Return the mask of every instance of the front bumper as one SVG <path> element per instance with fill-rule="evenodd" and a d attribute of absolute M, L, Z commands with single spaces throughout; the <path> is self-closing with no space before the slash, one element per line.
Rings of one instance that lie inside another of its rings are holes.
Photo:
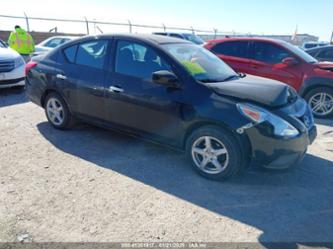
<path fill-rule="evenodd" d="M 18 67 L 13 70 L 9 72 L 0 73 L 0 88 L 5 88 L 19 86 L 24 86 L 25 84 L 25 65 L 21 65 L 23 66 Z"/>
<path fill-rule="evenodd" d="M 262 165 L 263 167 L 273 169 L 286 169 L 298 164 L 304 157 L 307 151 L 309 145 L 313 143 L 317 135 L 317 130 L 315 125 L 312 128 L 305 132 L 300 133 L 297 137 L 293 138 L 280 138 L 272 136 L 268 136 L 264 130 L 257 127 L 252 127 L 246 131 L 248 137 L 251 143 L 252 149 L 252 153 L 253 163 Z"/>

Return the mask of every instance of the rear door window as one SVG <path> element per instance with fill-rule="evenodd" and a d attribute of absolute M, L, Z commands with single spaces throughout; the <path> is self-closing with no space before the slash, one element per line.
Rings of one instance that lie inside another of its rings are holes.
<path fill-rule="evenodd" d="M 76 64 L 95 68 L 99 69 L 103 69 L 106 57 L 108 41 L 106 40 L 95 40 L 97 41 L 92 41 L 80 44 L 78 47 L 76 58 Z"/>
<path fill-rule="evenodd" d="M 274 44 L 267 42 L 260 42 L 255 41 L 253 44 L 252 58 L 257 61 L 258 61 L 270 64 L 277 64 L 282 62 L 282 60 L 288 57 L 292 57 L 292 56 L 287 50 L 280 47 Z"/>
<path fill-rule="evenodd" d="M 248 52 L 249 42 L 247 41 L 231 41 L 229 42 L 225 42 L 218 44 L 214 47 L 213 46 L 212 51 L 216 54 L 229 56 L 243 58 L 249 58 Z"/>

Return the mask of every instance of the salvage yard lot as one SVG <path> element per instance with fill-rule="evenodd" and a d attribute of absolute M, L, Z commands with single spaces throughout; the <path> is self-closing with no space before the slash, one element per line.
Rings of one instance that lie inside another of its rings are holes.
<path fill-rule="evenodd" d="M 93 241 L 192 241 L 215 242 L 224 241 L 259 242 L 290 242 L 294 241 L 311 242 L 333 242 L 333 120 L 318 120 L 319 137 L 310 148 L 309 152 L 301 166 L 286 172 L 274 172 L 257 168 L 251 168 L 238 177 L 227 182 L 215 182 L 204 179 L 196 174 L 186 162 L 182 154 L 162 147 L 112 132 L 82 124 L 71 131 L 57 131 L 48 124 L 42 109 L 27 101 L 24 92 L 17 89 L 0 90 L 0 242 L 17 240 L 17 235 L 27 233 L 36 242 L 57 241 L 70 242 Z"/>

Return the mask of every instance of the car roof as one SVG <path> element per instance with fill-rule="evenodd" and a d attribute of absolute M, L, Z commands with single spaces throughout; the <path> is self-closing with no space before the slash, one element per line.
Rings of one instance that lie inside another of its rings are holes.
<path fill-rule="evenodd" d="M 285 43 L 285 41 L 278 39 L 269 38 L 263 37 L 231 37 L 229 38 L 217 39 L 209 40 L 208 43 L 217 43 L 229 41 L 261 41 L 266 42 L 281 43 L 279 44 Z"/>
<path fill-rule="evenodd" d="M 92 36 L 88 36 L 86 37 L 107 38 L 114 38 L 131 39 L 135 39 L 150 43 L 152 43 L 156 45 L 166 44 L 175 43 L 185 43 L 192 44 L 191 42 L 184 40 L 179 40 L 181 39 L 171 37 L 158 35 L 150 34 L 102 34 L 104 35 Z"/>

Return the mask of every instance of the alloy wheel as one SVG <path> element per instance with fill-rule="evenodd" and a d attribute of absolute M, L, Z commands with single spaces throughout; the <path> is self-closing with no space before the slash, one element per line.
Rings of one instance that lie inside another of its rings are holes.
<path fill-rule="evenodd" d="M 229 161 L 229 156 L 228 152 L 226 148 L 222 142 L 216 138 L 209 136 L 202 136 L 197 139 L 193 144 L 191 150 L 193 160 L 195 164 L 199 169 L 208 174 L 219 174 L 227 168 Z"/>
<path fill-rule="evenodd" d="M 333 96 L 327 93 L 321 92 L 319 92 L 311 97 L 309 101 L 310 106 L 314 114 L 318 116 L 325 116 L 333 112 Z"/>

